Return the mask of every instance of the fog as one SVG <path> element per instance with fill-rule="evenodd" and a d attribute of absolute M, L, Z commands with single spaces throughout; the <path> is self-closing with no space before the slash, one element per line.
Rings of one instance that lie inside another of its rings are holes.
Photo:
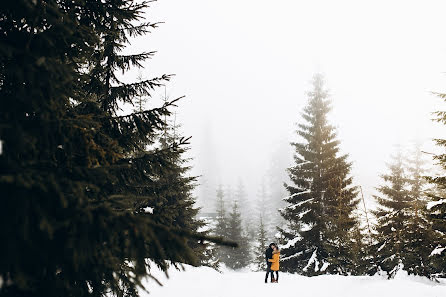
<path fill-rule="evenodd" d="M 305 93 L 310 90 L 310 80 L 315 73 L 323 73 L 331 95 L 333 109 L 330 115 L 331 124 L 336 126 L 343 153 L 349 153 L 353 168 L 354 184 L 362 186 L 369 202 L 390 157 L 398 144 L 410 148 L 413 142 L 421 141 L 423 151 L 435 151 L 431 138 L 442 137 L 442 127 L 431 121 L 431 112 L 442 108 L 441 101 L 430 92 L 446 91 L 446 40 L 443 35 L 446 24 L 444 1 L 337 1 L 189 0 L 161 0 L 153 3 L 147 14 L 148 20 L 165 22 L 150 34 L 134 41 L 128 51 L 156 50 L 157 54 L 141 72 L 145 78 L 167 73 L 176 75 L 165 88 L 171 99 L 185 94 L 176 111 L 184 136 L 191 136 L 191 155 L 194 174 L 202 175 L 200 182 L 213 187 L 220 183 L 235 186 L 239 178 L 245 183 L 249 197 L 253 200 L 265 179 L 272 160 L 279 155 L 291 161 L 292 153 L 289 142 L 296 140 L 294 130 L 307 100 Z M 204 197 L 199 197 L 202 206 Z"/>

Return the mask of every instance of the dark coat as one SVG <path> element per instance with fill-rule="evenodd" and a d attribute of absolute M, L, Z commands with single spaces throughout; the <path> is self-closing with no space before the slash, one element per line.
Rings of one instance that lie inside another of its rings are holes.
<path fill-rule="evenodd" d="M 265 254 L 265 258 L 268 266 L 271 266 L 271 262 L 269 262 L 269 259 L 272 259 L 273 249 L 270 247 L 266 249 Z"/>

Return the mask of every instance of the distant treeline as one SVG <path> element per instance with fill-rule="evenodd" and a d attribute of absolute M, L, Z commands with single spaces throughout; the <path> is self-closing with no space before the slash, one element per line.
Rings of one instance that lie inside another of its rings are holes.
<path fill-rule="evenodd" d="M 222 262 L 233 268 L 248 266 L 254 261 L 256 268 L 264 269 L 265 262 L 263 253 L 269 240 L 278 240 L 282 248 L 281 269 L 310 276 L 324 274 L 358 275 L 384 273 L 391 279 L 400 269 L 412 274 L 433 278 L 446 276 L 446 180 L 444 174 L 446 167 L 446 155 L 435 156 L 434 160 L 440 168 L 441 173 L 435 177 L 429 177 L 420 147 L 416 146 L 413 152 L 403 155 L 400 149 L 390 162 L 388 172 L 382 175 L 382 183 L 377 189 L 380 195 L 374 196 L 377 207 L 368 212 L 360 187 L 354 185 L 348 154 L 341 154 L 334 127 L 327 121 L 327 115 L 331 109 L 329 95 L 324 86 L 323 76 L 317 73 L 312 80 L 313 89 L 308 94 L 308 102 L 302 113 L 297 132 L 300 142 L 292 143 L 294 150 L 294 163 L 287 171 L 291 182 L 285 185 L 288 195 L 285 207 L 278 209 L 275 203 L 283 197 L 268 196 L 263 188 L 256 202 L 257 210 L 239 206 L 246 203 L 243 195 L 237 194 L 233 198 L 229 193 L 225 195 L 221 187 L 217 190 L 217 212 L 215 234 L 242 242 L 243 249 L 220 248 L 218 254 Z M 438 122 L 446 123 L 446 112 L 437 112 Z M 437 144 L 445 147 L 446 140 L 438 139 Z M 277 224 L 276 214 L 280 214 L 282 220 Z M 241 224 L 240 214 L 245 223 Z M 230 206 L 233 210 L 228 214 Z M 240 259 L 234 257 L 243 255 Z M 444 99 L 446 95 L 439 95 Z"/>

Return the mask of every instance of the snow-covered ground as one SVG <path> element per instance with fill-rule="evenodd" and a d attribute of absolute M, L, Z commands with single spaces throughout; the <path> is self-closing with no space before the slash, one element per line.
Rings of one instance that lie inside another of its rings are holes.
<path fill-rule="evenodd" d="M 264 283 L 264 273 L 245 271 L 237 272 L 226 270 L 221 274 L 207 267 L 196 268 L 185 265 L 186 271 L 177 271 L 172 268 L 169 272 L 169 279 L 160 273 L 155 273 L 163 284 L 163 288 L 159 286 L 152 280 L 145 281 L 150 294 L 142 292 L 141 295 L 155 297 L 159 296 L 168 297 L 188 296 L 221 297 L 277 297 L 281 296 L 312 297 L 384 297 L 389 296 L 396 297 L 400 296 L 409 297 L 446 297 L 446 280 L 436 283 L 424 278 L 408 276 L 404 272 L 397 275 L 395 279 L 389 280 L 379 276 L 370 277 L 360 276 L 362 277 L 351 276 L 347 277 L 330 275 L 331 276 L 306 277 L 284 273 L 280 273 L 279 283 Z"/>

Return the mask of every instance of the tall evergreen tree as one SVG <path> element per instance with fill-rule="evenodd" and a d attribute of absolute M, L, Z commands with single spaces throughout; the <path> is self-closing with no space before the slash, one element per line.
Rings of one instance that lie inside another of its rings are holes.
<path fill-rule="evenodd" d="M 444 205 L 446 204 L 446 190 L 440 181 L 441 177 L 445 175 L 438 176 L 427 178 L 437 187 L 428 194 L 433 201 L 428 202 L 426 209 L 427 217 L 431 225 L 433 236 L 431 243 L 434 247 L 429 253 L 430 262 L 429 268 L 431 269 L 431 277 L 436 278 L 434 277 L 446 278 L 446 229 L 445 225 L 446 219 L 446 210 Z M 444 164 L 440 165 L 444 168 Z"/>
<path fill-rule="evenodd" d="M 308 275 L 315 275 L 323 273 L 339 273 L 346 274 L 352 270 L 351 255 L 350 256 L 352 242 L 350 233 L 357 222 L 352 214 L 358 204 L 356 188 L 352 186 L 352 180 L 350 176 L 351 164 L 346 161 L 348 155 L 339 155 L 339 146 L 334 129 L 327 121 L 327 115 L 330 110 L 330 103 L 324 84 L 322 76 L 318 74 L 313 77 L 313 90 L 308 93 L 308 104 L 305 108 L 302 116 L 306 123 L 300 123 L 297 133 L 304 141 L 293 144 L 295 151 L 294 159 L 295 165 L 289 169 L 289 176 L 293 184 L 285 185 L 290 195 L 285 201 L 289 204 L 280 212 L 287 223 L 286 228 L 281 228 L 282 240 L 286 248 L 282 249 L 283 260 L 281 265 L 286 271 L 304 273 Z"/>
<path fill-rule="evenodd" d="M 181 145 L 177 144 L 167 149 L 154 148 L 165 125 L 162 117 L 169 114 L 170 103 L 155 109 L 124 116 L 117 116 L 119 104 L 123 102 L 132 103 L 136 95 L 150 95 L 152 89 L 167 77 L 123 85 L 117 78 L 115 71 L 127 70 L 133 65 L 139 66 L 151 53 L 126 56 L 117 54 L 128 42 L 128 37 L 143 34 L 155 24 L 139 23 L 149 2 L 82 0 L 69 0 L 2 1 L 0 13 L 0 133 L 4 147 L 0 156 L 0 191 L 3 195 L 0 211 L 0 237 L 9 244 L 0 245 L 0 265 L 0 276 L 4 281 L 0 291 L 1 296 L 136 296 L 143 277 L 149 275 L 148 259 L 165 270 L 170 262 L 197 263 L 197 256 L 187 243 L 193 239 L 203 239 L 203 235 L 197 234 L 177 223 L 162 224 L 173 220 L 171 215 L 157 212 L 166 199 L 167 186 L 160 181 L 178 168 L 174 161 L 181 155 Z M 188 199 L 180 208 L 189 210 L 185 216 L 192 216 L 195 210 Z M 191 190 L 191 182 L 181 179 L 186 193 Z"/>
<path fill-rule="evenodd" d="M 247 266 L 251 262 L 250 248 L 247 236 L 243 233 L 241 215 L 239 209 L 237 200 L 234 200 L 231 213 L 229 214 L 228 223 L 228 239 L 239 244 L 237 248 L 234 247 L 230 249 L 226 259 L 224 262 L 229 268 L 235 269 L 239 269 Z"/>
<path fill-rule="evenodd" d="M 176 137 L 175 132 L 176 126 L 171 129 L 173 134 L 169 134 L 167 118 L 171 113 L 166 110 L 174 105 L 175 99 L 171 102 L 165 101 L 161 108 L 134 112 L 128 115 L 118 116 L 119 105 L 125 103 L 141 105 L 141 97 L 150 98 L 153 90 L 170 80 L 170 76 L 164 74 L 160 77 L 125 83 L 119 79 L 117 72 L 124 73 L 134 67 L 142 67 L 144 62 L 152 56 L 154 52 L 123 54 L 122 51 L 131 38 L 146 34 L 149 30 L 157 27 L 157 23 L 143 22 L 142 17 L 143 10 L 149 5 L 147 1 L 138 2 L 130 0 L 110 0 L 104 6 L 106 17 L 98 28 L 101 40 L 89 62 L 88 82 L 85 86 L 88 95 L 94 98 L 103 112 L 110 115 L 103 124 L 110 137 L 114 137 L 126 156 L 121 162 L 127 164 L 126 169 L 120 169 L 117 181 L 108 187 L 111 194 L 120 199 L 127 209 L 132 209 L 142 216 L 148 216 L 156 223 L 169 228 L 177 228 L 200 237 L 204 235 L 195 233 L 203 223 L 195 219 L 197 210 L 194 206 L 194 200 L 191 194 L 195 186 L 196 178 L 187 176 L 189 169 L 183 156 L 186 149 L 187 139 Z M 197 259 L 190 249 L 184 249 L 188 253 L 187 258 L 175 257 L 173 261 L 195 264 Z M 149 207 L 153 209 L 152 213 L 142 212 Z M 175 245 L 171 244 L 174 250 Z"/>
<path fill-rule="evenodd" d="M 372 275 L 378 272 L 378 268 L 375 251 L 373 251 L 374 241 L 375 236 L 373 232 L 373 226 L 371 223 L 371 219 L 369 210 L 367 209 L 362 189 L 360 186 L 362 210 L 361 211 L 361 206 L 358 210 L 358 224 L 355 228 L 354 236 L 355 240 L 355 245 L 353 249 L 353 253 L 356 258 L 355 263 L 357 263 L 358 271 L 354 274 L 361 275 L 365 274 Z M 359 250 L 358 252 L 354 250 Z"/>
<path fill-rule="evenodd" d="M 431 202 L 428 206 L 428 217 L 436 236 L 433 241 L 435 248 L 431 253 L 431 266 L 433 269 L 436 276 L 442 277 L 446 277 L 446 177 L 444 173 L 434 176 L 428 178 L 429 182 L 436 186 L 436 190 L 430 194 Z M 445 173 L 446 168 L 446 153 L 440 153 L 433 158 Z M 445 125 L 446 123 L 446 111 L 435 111 L 436 121 Z M 446 139 L 434 139 L 438 147 L 445 148 L 446 146 Z M 446 101 L 446 94 L 437 94 L 442 100 Z"/>
<path fill-rule="evenodd" d="M 254 254 L 255 258 L 254 260 L 258 270 L 264 271 L 266 268 L 265 251 L 267 247 L 267 233 L 265 229 L 265 227 L 262 216 L 260 216 L 260 220 L 255 246 Z"/>
<path fill-rule="evenodd" d="M 390 172 L 381 176 L 385 184 L 376 189 L 383 195 L 381 196 L 374 196 L 378 204 L 377 208 L 373 213 L 377 219 L 377 223 L 375 228 L 377 232 L 375 247 L 375 252 L 377 255 L 377 263 L 383 271 L 387 273 L 389 277 L 393 277 L 396 273 L 403 265 L 403 258 L 406 238 L 405 233 L 406 224 L 410 218 L 411 212 L 411 199 L 408 188 L 408 181 L 405 175 L 401 152 L 398 152 L 389 168 Z"/>
<path fill-rule="evenodd" d="M 364 242 L 365 237 L 363 235 L 364 231 L 360 224 L 358 219 L 358 223 L 354 227 L 351 234 L 353 241 L 351 245 L 351 264 L 352 262 L 351 273 L 354 275 L 363 275 L 369 272 L 373 263 L 369 254 L 368 246 L 366 242 Z"/>
<path fill-rule="evenodd" d="M 434 248 L 433 241 L 434 236 L 426 212 L 426 206 L 428 199 L 425 193 L 426 189 L 424 175 L 423 162 L 420 149 L 416 149 L 408 161 L 409 166 L 404 166 L 403 159 L 400 152 L 395 158 L 393 164 L 389 165 L 390 173 L 381 177 L 387 183 L 378 188 L 382 195 L 376 197 L 379 207 L 374 213 L 378 220 L 375 251 L 377 258 L 377 264 L 387 273 L 389 277 L 393 277 L 399 269 L 404 269 L 410 274 L 420 275 L 431 277 L 433 272 L 429 264 L 431 252 Z"/>
<path fill-rule="evenodd" d="M 217 197 L 216 204 L 217 221 L 215 229 L 215 235 L 223 237 L 227 236 L 227 224 L 226 209 L 224 196 L 224 192 L 221 185 L 220 184 L 218 190 L 217 188 L 216 197 Z"/>
<path fill-rule="evenodd" d="M 216 223 L 214 231 L 214 235 L 223 238 L 228 238 L 228 220 L 226 212 L 225 199 L 223 190 L 222 185 L 219 185 L 216 194 L 217 199 L 216 202 Z M 217 255 L 219 260 L 224 263 L 227 263 L 227 258 L 231 250 L 227 247 L 219 247 L 217 251 Z"/>
<path fill-rule="evenodd" d="M 422 153 L 418 144 L 411 155 L 412 157 L 408 160 L 407 173 L 408 189 L 409 191 L 411 214 L 404 230 L 406 239 L 405 246 L 405 252 L 403 256 L 403 261 L 404 269 L 410 274 L 420 275 L 430 277 L 434 274 L 432 268 L 429 264 L 431 251 L 435 248 L 433 241 L 435 236 L 433 232 L 428 218 L 426 206 L 430 199 L 427 195 L 427 180 L 423 177 L 426 173 L 425 162 L 422 158 Z"/>

